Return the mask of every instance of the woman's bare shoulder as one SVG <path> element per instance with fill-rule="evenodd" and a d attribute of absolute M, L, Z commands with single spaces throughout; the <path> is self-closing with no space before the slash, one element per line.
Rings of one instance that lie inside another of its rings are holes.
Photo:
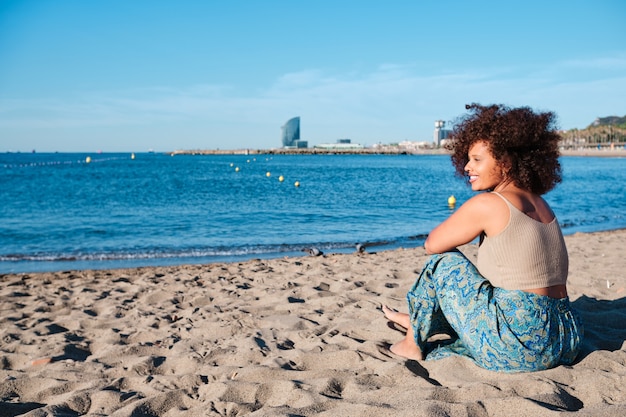
<path fill-rule="evenodd" d="M 492 192 L 486 192 L 477 195 L 468 200 L 469 205 L 468 209 L 474 213 L 476 213 L 473 217 L 482 224 L 483 230 L 487 236 L 492 236 L 498 234 L 505 228 L 509 221 L 510 217 L 510 210 L 505 200 L 502 196 Z"/>
<path fill-rule="evenodd" d="M 506 203 L 502 196 L 497 195 L 496 193 L 490 192 L 483 192 L 472 197 L 465 203 L 474 209 L 481 210 L 501 208 L 506 208 Z"/>

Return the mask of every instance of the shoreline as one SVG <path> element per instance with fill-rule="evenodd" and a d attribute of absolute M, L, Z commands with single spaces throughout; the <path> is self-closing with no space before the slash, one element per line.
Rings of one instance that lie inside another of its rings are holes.
<path fill-rule="evenodd" d="M 0 280 L 13 277 L 44 275 L 68 274 L 73 273 L 86 274 L 103 273 L 108 274 L 121 271 L 129 272 L 149 269 L 150 270 L 208 267 L 219 265 L 239 265 L 258 262 L 287 261 L 298 262 L 303 259 L 314 258 L 321 258 L 352 256 L 365 256 L 375 254 L 391 254 L 408 251 L 423 252 L 426 257 L 423 245 L 409 246 L 387 247 L 383 246 L 369 246 L 362 252 L 350 250 L 323 251 L 321 256 L 307 255 L 304 250 L 300 253 L 274 254 L 266 257 L 256 254 L 240 258 L 227 259 L 224 257 L 212 260 L 193 262 L 179 262 L 130 266 L 122 266 L 95 268 L 90 267 L 82 268 L 62 268 L 51 270 L 16 272 L 0 272 Z M 564 235 L 564 240 L 584 239 L 585 236 L 619 235 L 624 237 L 624 242 L 626 246 L 626 227 L 620 228 L 585 232 L 577 231 Z M 462 252 L 475 256 L 478 248 L 477 243 L 470 243 L 461 247 Z"/>
<path fill-rule="evenodd" d="M 626 411 L 626 261 L 622 251 L 626 241 L 626 230 L 573 234 L 565 237 L 570 257 L 569 298 L 584 319 L 586 336 L 582 351 L 575 364 L 532 373 L 508 374 L 485 371 L 462 356 L 423 362 L 407 361 L 391 354 L 385 346 L 401 338 L 400 329 L 389 326 L 379 307 L 384 304 L 406 312 L 405 294 L 428 258 L 423 248 L 234 262 L 175 266 L 0 275 L 0 393 L 0 415 L 93 415 L 186 417 L 236 415 L 267 416 L 335 416 L 374 415 L 378 417 L 420 415 L 511 417 L 550 416 L 572 411 L 587 417 L 618 417 Z M 474 260 L 477 245 L 466 245 L 460 249 Z"/>
<path fill-rule="evenodd" d="M 225 255 L 202 258 L 169 258 L 151 259 L 149 263 L 142 259 L 110 260 L 106 261 L 96 260 L 68 261 L 32 261 L 28 263 L 36 266 L 31 269 L 16 271 L 6 271 L 0 270 L 0 277 L 8 275 L 57 273 L 69 271 L 77 272 L 86 271 L 103 271 L 127 269 L 150 268 L 184 267 L 190 265 L 226 264 L 248 262 L 253 260 L 266 261 L 276 259 L 295 259 L 305 256 L 306 248 L 299 251 L 258 253 L 243 255 Z M 415 250 L 423 248 L 423 241 L 414 245 L 399 244 L 366 244 L 366 251 L 373 252 L 385 252 L 399 250 Z M 328 256 L 337 255 L 348 255 L 355 252 L 355 248 L 341 247 L 330 249 L 320 247 L 323 253 Z M 566 228 L 562 230 L 564 237 L 578 234 L 601 233 L 626 230 L 626 226 L 612 229 L 605 229 L 590 231 L 572 231 L 568 233 Z M 94 264 L 91 266 L 80 266 Z"/>
<path fill-rule="evenodd" d="M 386 147 L 382 148 L 344 149 L 309 148 L 301 149 L 270 148 L 266 149 L 253 149 L 249 148 L 235 149 L 197 149 L 150 152 L 143 152 L 147 154 L 156 154 L 173 156 L 182 155 L 450 155 L 447 151 L 441 148 L 435 149 L 407 149 L 395 147 Z M 617 158 L 626 157 L 626 148 L 621 147 L 616 149 L 610 149 L 606 148 L 600 149 L 595 148 L 575 149 L 560 149 L 560 156 L 612 157 Z M 58 152 L 54 151 L 33 153 L 16 151 L 18 152 L 5 152 L 10 155 L 51 154 L 66 154 L 89 155 L 94 153 L 88 151 L 66 152 Z M 102 155 L 113 154 L 142 154 L 142 152 L 121 151 L 98 153 Z"/>
<path fill-rule="evenodd" d="M 574 156 L 587 157 L 585 156 L 594 157 L 612 157 L 619 158 L 626 157 L 626 149 L 623 148 L 619 149 L 612 149 L 614 150 L 606 149 L 600 149 L 570 150 L 560 150 L 561 156 Z"/>
<path fill-rule="evenodd" d="M 294 149 L 281 148 L 265 149 L 236 149 L 228 150 L 212 149 L 202 150 L 176 150 L 164 153 L 172 156 L 181 155 L 293 155 L 446 155 L 450 154 L 444 148 L 432 149 L 413 149 L 393 147 L 382 147 L 380 148 L 344 149 L 310 148 Z M 560 150 L 561 156 L 615 157 L 616 158 L 626 157 L 626 148 L 608 149 L 586 148 L 584 149 L 564 149 Z"/>

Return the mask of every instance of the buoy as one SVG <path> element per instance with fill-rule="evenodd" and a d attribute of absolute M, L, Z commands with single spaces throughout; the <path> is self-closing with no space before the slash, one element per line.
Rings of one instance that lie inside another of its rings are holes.
<path fill-rule="evenodd" d="M 85 161 L 86 163 L 90 163 L 91 161 L 91 157 L 89 156 L 87 156 Z"/>
<path fill-rule="evenodd" d="M 233 167 L 234 165 L 234 163 L 230 163 L 230 167 Z"/>
<path fill-rule="evenodd" d="M 240 168 L 238 167 L 236 167 L 235 170 L 237 172 L 239 172 Z"/>
<path fill-rule="evenodd" d="M 456 197 L 455 199 L 454 195 L 450 195 L 452 196 L 449 196 L 447 201 L 449 206 L 454 206 L 456 203 Z"/>
<path fill-rule="evenodd" d="M 299 187 L 300 185 L 299 181 L 296 181 L 294 184 L 295 187 Z"/>
<path fill-rule="evenodd" d="M 283 182 L 284 181 L 284 177 L 281 175 L 282 176 L 278 176 L 280 177 L 278 178 L 280 182 Z"/>
<path fill-rule="evenodd" d="M 268 177 L 268 179 L 271 175 L 272 174 L 268 171 L 267 173 L 266 171 L 266 177 Z"/>

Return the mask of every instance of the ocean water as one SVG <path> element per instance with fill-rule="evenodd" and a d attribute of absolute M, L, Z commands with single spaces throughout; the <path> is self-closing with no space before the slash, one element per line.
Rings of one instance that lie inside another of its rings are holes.
<path fill-rule="evenodd" d="M 0 153 L 0 273 L 93 269 L 224 261 L 302 255 L 304 249 L 314 247 L 326 252 L 353 252 L 357 243 L 368 244 L 368 251 L 421 245 L 430 230 L 449 215 L 448 196 L 454 195 L 459 205 L 474 194 L 462 179 L 455 178 L 449 157 L 442 155 L 171 155 L 154 153 L 122 154 Z M 562 157 L 564 182 L 545 196 L 556 213 L 565 234 L 626 228 L 626 158 Z"/>

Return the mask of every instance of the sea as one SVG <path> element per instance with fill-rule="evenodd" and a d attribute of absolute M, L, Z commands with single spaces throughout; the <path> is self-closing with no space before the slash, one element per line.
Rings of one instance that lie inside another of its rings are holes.
<path fill-rule="evenodd" d="M 302 256 L 313 247 L 324 253 L 351 253 L 361 244 L 368 252 L 421 246 L 431 230 L 474 194 L 464 179 L 456 177 L 448 155 L 176 155 L 156 153 L 0 153 L 0 273 L 15 273 L 191 264 Z M 563 156 L 561 160 L 564 181 L 545 196 L 555 212 L 565 234 L 626 228 L 626 158 L 584 157 Z M 452 195 L 457 202 L 454 206 L 447 202 Z"/>

